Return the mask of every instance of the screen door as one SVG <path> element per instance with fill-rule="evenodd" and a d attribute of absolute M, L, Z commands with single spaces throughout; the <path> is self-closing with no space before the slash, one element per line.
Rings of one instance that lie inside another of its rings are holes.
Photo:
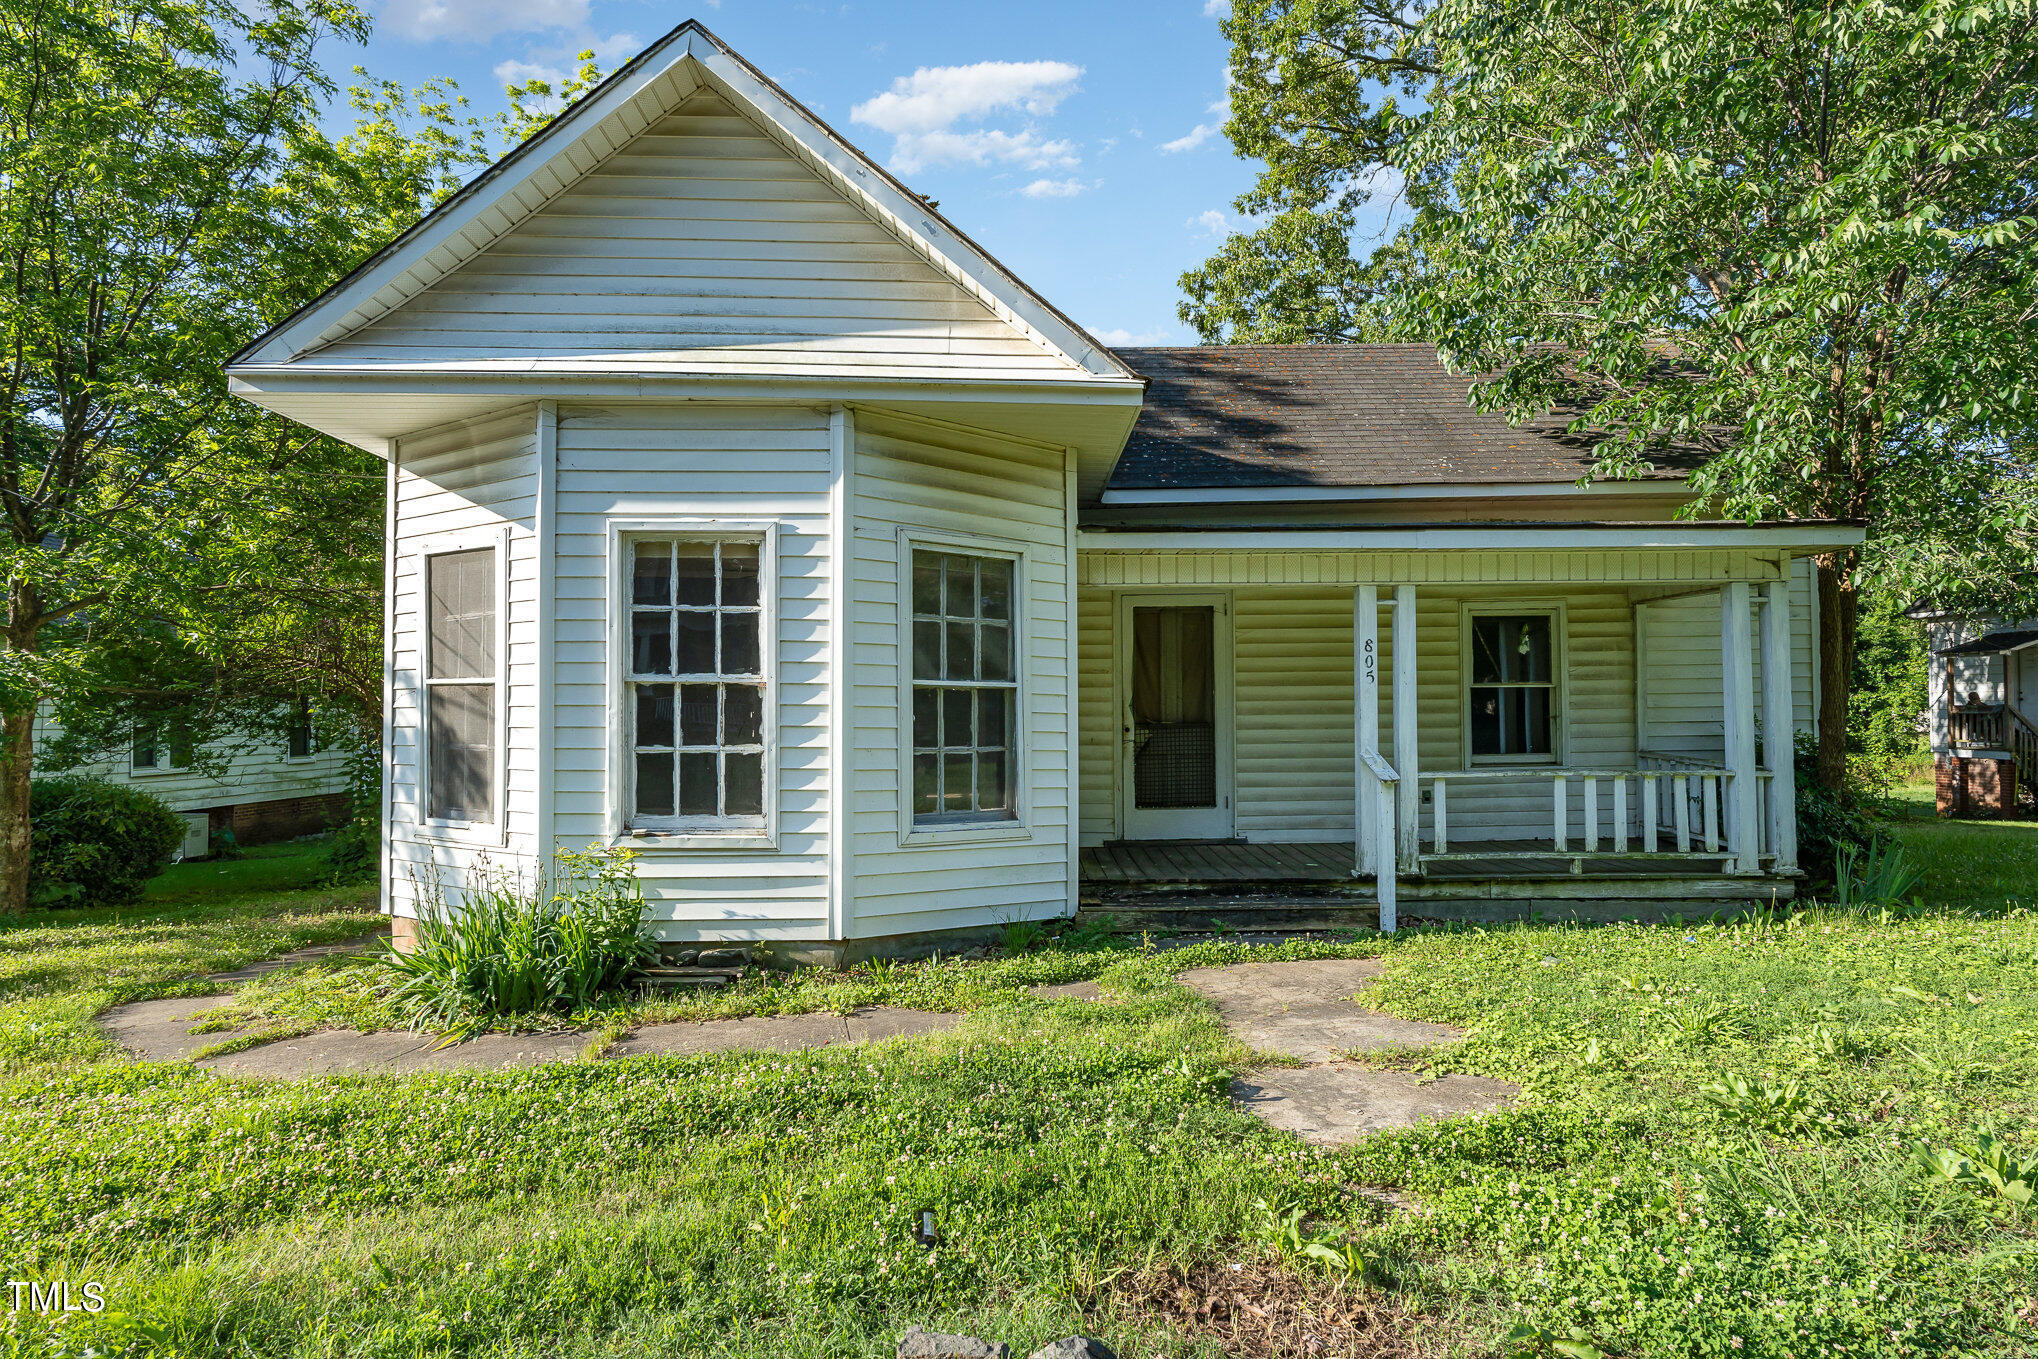
<path fill-rule="evenodd" d="M 1230 737 L 1226 702 L 1230 653 L 1226 614 L 1217 602 L 1157 602 L 1135 599 L 1126 601 L 1123 618 L 1126 643 L 1124 799 L 1127 812 L 1125 839 L 1226 839 L 1232 832 L 1229 783 Z"/>

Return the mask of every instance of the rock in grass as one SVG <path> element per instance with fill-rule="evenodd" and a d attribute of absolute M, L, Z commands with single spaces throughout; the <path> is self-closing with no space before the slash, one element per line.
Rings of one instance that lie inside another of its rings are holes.
<path fill-rule="evenodd" d="M 1034 1352 L 1029 1359 L 1116 1359 L 1114 1352 L 1100 1340 L 1087 1336 L 1072 1336 L 1051 1343 Z"/>
<path fill-rule="evenodd" d="M 1009 1345 L 972 1336 L 930 1332 L 916 1325 L 909 1328 L 897 1345 L 897 1359 L 1010 1359 Z"/>
<path fill-rule="evenodd" d="M 708 948 L 700 951 L 696 959 L 697 966 L 713 968 L 725 968 L 742 966 L 747 960 L 747 950 L 739 948 Z"/>

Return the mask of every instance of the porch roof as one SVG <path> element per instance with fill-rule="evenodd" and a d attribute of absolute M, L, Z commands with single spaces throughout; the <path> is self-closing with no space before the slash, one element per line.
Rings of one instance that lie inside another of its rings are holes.
<path fill-rule="evenodd" d="M 1994 630 L 1965 642 L 1939 649 L 1935 654 L 1946 657 L 2001 654 L 2017 651 L 2038 644 L 2038 628 Z"/>
<path fill-rule="evenodd" d="M 1856 546 L 1865 540 L 1865 528 L 1856 522 L 1835 520 L 1745 521 L 1666 520 L 1565 522 L 1517 521 L 1270 526 L 1265 524 L 1198 524 L 1160 528 L 1137 524 L 1085 523 L 1078 535 L 1078 546 L 1098 551 L 1257 552 L 1306 551 L 1447 551 L 1506 549 L 1600 548 L 1609 550 L 1745 548 L 1779 550 L 1799 554 Z"/>

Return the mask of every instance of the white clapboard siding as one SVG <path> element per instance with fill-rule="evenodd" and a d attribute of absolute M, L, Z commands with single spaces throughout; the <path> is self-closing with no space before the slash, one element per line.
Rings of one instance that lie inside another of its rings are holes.
<path fill-rule="evenodd" d="M 525 366 L 530 360 L 597 368 L 670 366 L 701 373 L 967 378 L 1082 374 L 1081 370 L 1005 321 L 792 156 L 715 93 L 702 91 L 426 293 L 319 353 L 319 362 Z"/>
<path fill-rule="evenodd" d="M 1069 699 L 1063 459 L 1060 452 L 927 422 L 888 419 L 866 411 L 858 415 L 854 476 L 854 690 L 853 913 L 849 931 L 860 938 L 1063 915 L 1067 911 L 1070 822 L 1067 761 Z M 903 702 L 910 680 L 909 642 L 900 617 L 901 529 L 990 542 L 1022 552 L 1024 581 L 1021 776 L 1025 783 L 1027 835 L 1020 839 L 903 845 L 900 800 Z"/>
<path fill-rule="evenodd" d="M 535 407 L 524 407 L 503 415 L 409 436 L 397 448 L 395 477 L 394 594 L 389 624 L 393 636 L 394 681 L 390 707 L 389 818 L 384 834 L 392 902 L 398 914 L 413 914 L 436 885 L 450 896 L 485 870 L 528 875 L 534 863 L 539 771 L 536 767 L 538 601 L 534 515 L 538 480 Z M 450 548 L 498 543 L 507 536 L 506 614 L 497 638 L 506 660 L 504 827 L 493 832 L 444 830 L 423 824 L 422 697 L 424 658 L 424 568 L 427 555 Z"/>
<path fill-rule="evenodd" d="M 554 741 L 555 832 L 560 845 L 585 846 L 607 835 L 609 533 L 612 520 L 678 519 L 776 523 L 778 529 L 775 723 L 778 745 L 776 849 L 643 848 L 636 866 L 651 916 L 666 940 L 827 938 L 828 802 L 831 790 L 827 689 L 830 444 L 828 412 L 814 409 L 639 405 L 611 408 L 562 404 L 557 424 Z"/>
<path fill-rule="evenodd" d="M 1344 838 L 1352 834 L 1352 590 L 1346 586 L 1295 587 L 1244 585 L 1233 588 L 1237 833 L 1248 841 L 1269 842 Z M 1631 767 L 1636 759 L 1636 613 L 1624 586 L 1555 584 L 1468 589 L 1417 588 L 1419 756 L 1424 771 L 1462 769 L 1466 763 L 1461 629 L 1465 604 L 1562 605 L 1565 620 L 1563 714 L 1567 764 Z M 1079 594 L 1081 823 L 1084 844 L 1097 844 L 1118 836 L 1112 591 L 1087 585 Z M 1451 833 L 1455 841 L 1547 837 L 1551 826 L 1548 782 L 1526 779 L 1497 785 L 1460 782 L 1449 791 Z M 1720 711 L 1717 606 L 1679 604 L 1692 673 L 1702 650 L 1712 655 L 1710 677 L 1679 682 L 1709 700 L 1711 750 L 1718 757 Z M 1800 724 L 1810 711 L 1810 632 L 1807 582 L 1801 572 L 1795 581 L 1793 632 Z M 1392 750 L 1390 590 L 1382 589 L 1381 749 Z M 1611 785 L 1599 788 L 1602 826 L 1611 826 Z M 1430 837 L 1430 812 L 1424 802 L 1423 835 Z"/>
<path fill-rule="evenodd" d="M 183 812 L 343 793 L 348 788 L 343 751 L 331 750 L 296 759 L 290 758 L 279 739 L 268 735 L 222 737 L 202 744 L 195 753 L 196 768 L 135 771 L 125 750 L 60 770 L 51 766 L 46 758 L 47 744 L 60 736 L 63 729 L 46 705 L 38 712 L 33 735 L 37 756 L 35 774 L 80 774 L 136 787 L 163 799 L 172 809 Z"/>
<path fill-rule="evenodd" d="M 1716 760 L 1724 756 L 1719 594 L 1709 592 L 1638 605 L 1636 636 L 1640 655 L 1639 714 L 1641 742 L 1646 749 Z M 1813 563 L 1805 558 L 1794 563 L 1790 589 L 1794 717 L 1797 730 L 1811 730 L 1815 715 L 1813 674 L 1816 651 Z M 1758 645 L 1755 654 L 1756 694 L 1760 693 L 1761 658 Z M 1751 618 L 1759 621 L 1759 606 L 1751 606 Z"/>

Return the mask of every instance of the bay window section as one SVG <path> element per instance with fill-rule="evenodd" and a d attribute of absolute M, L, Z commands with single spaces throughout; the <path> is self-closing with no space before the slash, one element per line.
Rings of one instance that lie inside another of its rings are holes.
<path fill-rule="evenodd" d="M 770 697 L 764 655 L 768 633 L 759 539 L 646 537 L 631 540 L 628 555 L 628 628 L 625 685 L 631 778 L 627 822 L 630 829 L 654 831 L 740 831 L 766 828 L 766 723 Z"/>
<path fill-rule="evenodd" d="M 1015 637 L 1016 633 L 1015 564 L 1013 559 L 918 547 L 912 551 L 911 808 L 915 828 L 1016 820 L 1018 689 Z"/>

